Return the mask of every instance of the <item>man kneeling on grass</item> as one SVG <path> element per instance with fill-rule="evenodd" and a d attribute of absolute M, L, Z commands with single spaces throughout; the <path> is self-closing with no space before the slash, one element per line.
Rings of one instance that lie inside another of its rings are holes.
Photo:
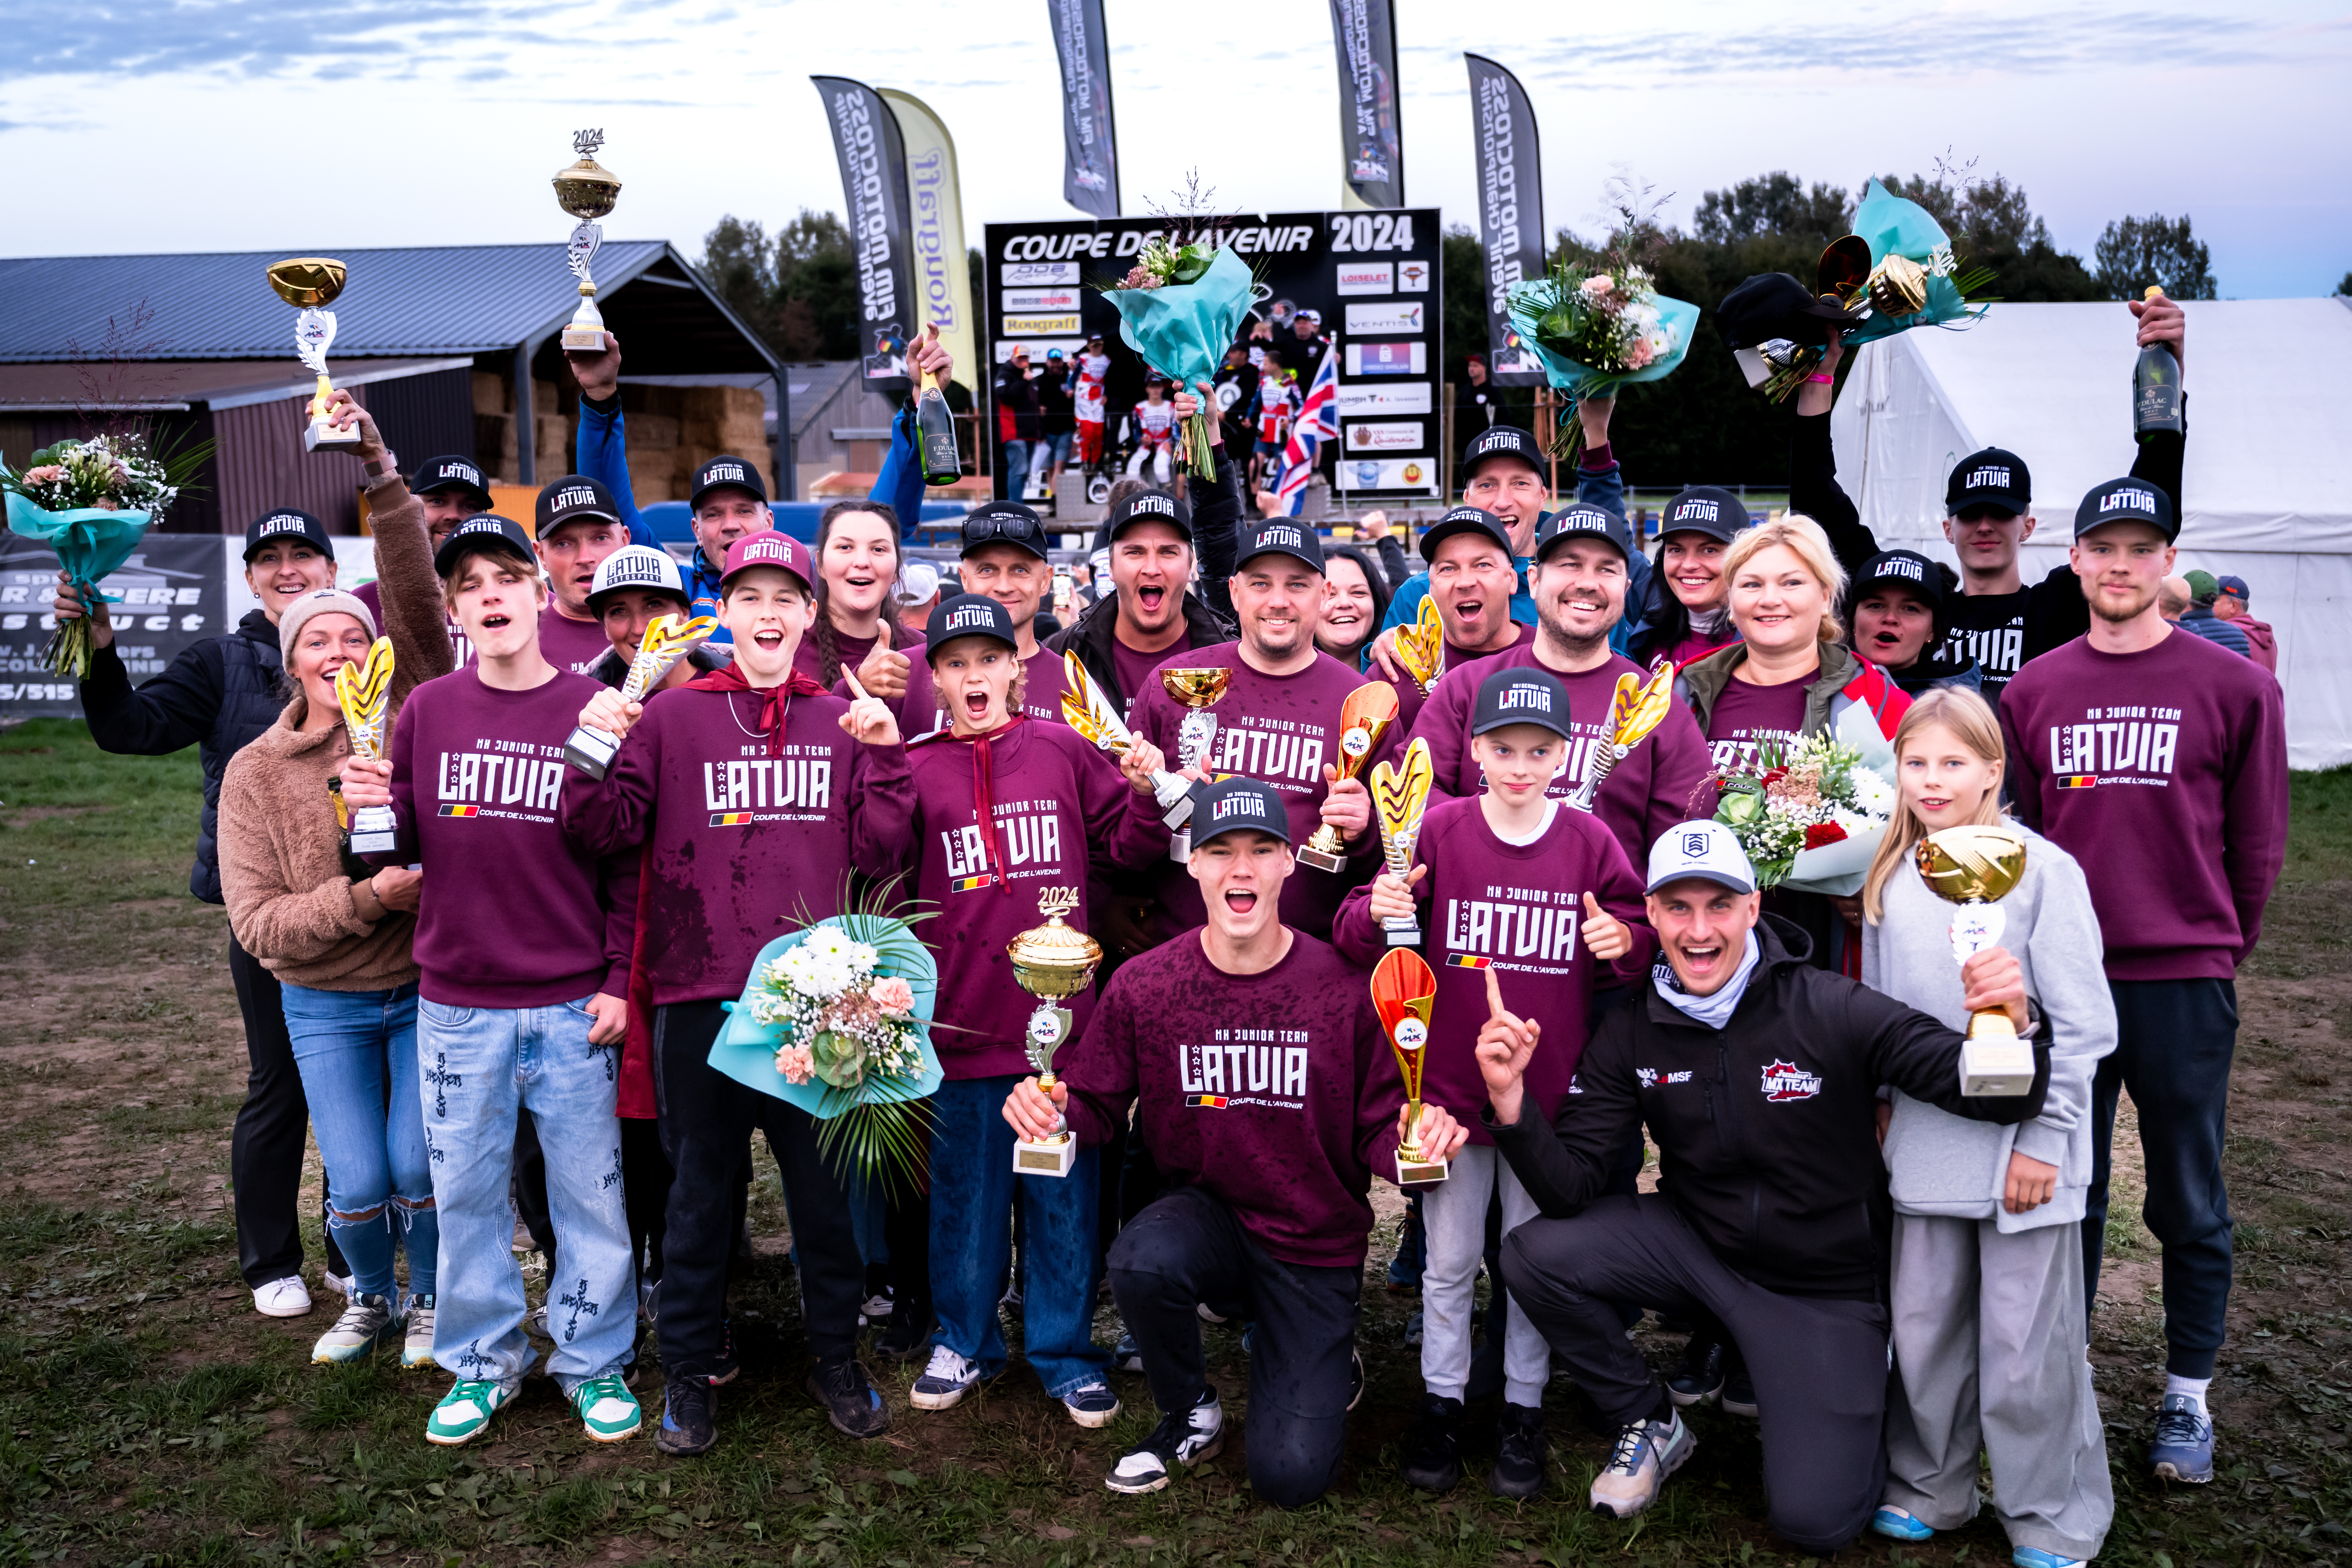
<path fill-rule="evenodd" d="M 1679 1317 L 1709 1312 L 1738 1343 L 1756 1384 L 1771 1528 L 1803 1551 L 1828 1553 L 1867 1526 L 1883 1492 L 1889 1319 L 1883 1300 L 1892 1215 L 1874 1121 L 1882 1084 L 1972 1120 L 2012 1124 L 2039 1113 L 2050 1074 L 2047 1041 L 2035 1041 L 2036 1078 L 2025 1096 L 1962 1098 L 1958 1065 L 1964 1037 L 1924 1013 L 1805 962 L 1809 942 L 1794 924 L 1759 913 L 1752 868 L 1727 828 L 1708 821 L 1671 827 L 1650 853 L 1646 917 L 1664 952 L 1650 991 L 1612 1012 L 1584 1052 L 1554 1124 L 1530 1113 L 1524 1079 L 1539 1041 L 1538 1026 L 1502 1015 L 1483 1029 L 1476 1052 L 1491 1100 L 1482 1115 L 1501 1153 L 1542 1213 L 1507 1236 L 1501 1258 L 1505 1285 L 1580 1385 L 1620 1430 L 1613 1454 L 1591 1485 L 1593 1510 L 1622 1519 L 1642 1512 L 1696 1446 L 1668 1394 L 1625 1334 L 1616 1301 L 1643 1301 Z M 2016 958 L 1997 947 L 1973 956 L 1960 973 L 1969 1011 L 2006 1011 L 2021 1037 L 2034 1032 Z M 1600 1196 L 1639 1121 L 1660 1148 L 1661 1190 L 1634 1196 Z"/>
<path fill-rule="evenodd" d="M 1225 1418 L 1207 1378 L 1195 1304 L 1212 1302 L 1252 1320 L 1249 1477 L 1259 1497 L 1286 1509 L 1307 1505 L 1328 1489 L 1363 1374 L 1353 1349 L 1375 1172 L 1392 1176 L 1403 1119 L 1402 1086 L 1364 976 L 1327 944 L 1279 922 L 1280 890 L 1294 864 L 1283 799 L 1263 782 L 1234 776 L 1207 785 L 1197 798 L 1190 866 L 1206 903 L 1206 925 L 1130 960 L 1115 976 L 1049 1097 L 1030 1079 L 1006 1100 L 1004 1116 L 1024 1138 L 1047 1137 L 1067 1120 L 1081 1144 L 1100 1144 L 1137 1105 L 1138 1126 L 1170 1188 L 1121 1230 L 1108 1257 L 1112 1292 L 1140 1352 L 1160 1422 L 1106 1478 L 1114 1492 L 1146 1493 L 1223 1448 Z M 1444 1109 L 1425 1104 L 1417 1132 L 1424 1155 L 1450 1158 L 1467 1133 Z"/>

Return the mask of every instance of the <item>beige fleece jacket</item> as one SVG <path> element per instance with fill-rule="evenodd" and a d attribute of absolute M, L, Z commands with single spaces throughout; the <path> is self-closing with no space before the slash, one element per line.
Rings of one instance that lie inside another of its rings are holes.
<path fill-rule="evenodd" d="M 274 726 L 237 752 L 225 773 L 220 797 L 219 855 L 225 898 L 236 941 L 284 982 L 320 990 L 352 992 L 392 989 L 418 978 L 412 950 L 415 916 L 388 910 L 343 870 L 341 833 L 328 785 L 351 751 L 343 723 L 305 733 L 308 698 L 298 690 Z M 393 642 L 392 716 L 416 685 L 454 668 L 440 583 L 434 572 L 422 508 L 396 479 L 375 488 L 371 497 L 383 625 L 378 629 Z"/>

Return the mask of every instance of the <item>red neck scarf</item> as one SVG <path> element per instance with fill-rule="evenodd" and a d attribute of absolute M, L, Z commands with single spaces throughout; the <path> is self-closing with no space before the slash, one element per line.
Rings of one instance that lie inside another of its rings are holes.
<path fill-rule="evenodd" d="M 973 747 L 974 805 L 976 823 L 981 832 L 991 874 L 1003 891 L 1011 892 L 994 824 L 992 742 L 1007 738 L 1026 715 L 1016 710 L 1004 724 L 983 734 L 964 735 L 949 729 L 945 737 Z"/>
<path fill-rule="evenodd" d="M 736 662 L 731 661 L 687 683 L 687 689 L 731 694 L 740 691 L 752 691 L 761 699 L 757 726 L 766 736 L 768 756 L 778 755 L 790 699 L 798 695 L 823 695 L 824 689 L 818 682 L 795 668 L 781 684 L 767 688 L 753 687 Z"/>

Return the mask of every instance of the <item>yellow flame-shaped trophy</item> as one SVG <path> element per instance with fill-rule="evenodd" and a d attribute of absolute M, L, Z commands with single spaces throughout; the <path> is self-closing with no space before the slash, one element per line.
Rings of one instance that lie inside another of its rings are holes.
<path fill-rule="evenodd" d="M 1597 743 L 1584 780 L 1569 796 L 1569 805 L 1591 814 L 1599 787 L 1611 771 L 1664 720 L 1671 709 L 1675 666 L 1661 658 L 1645 683 L 1630 672 L 1620 676 L 1613 691 L 1607 731 Z"/>
<path fill-rule="evenodd" d="M 382 762 L 388 736 L 389 686 L 394 671 L 394 652 L 389 638 L 378 637 L 362 663 L 346 663 L 336 670 L 334 683 L 352 754 L 364 761 Z M 354 855 L 391 852 L 397 845 L 396 817 L 390 806 L 362 807 L 351 816 L 351 846 Z"/>
<path fill-rule="evenodd" d="M 1397 765 L 1383 761 L 1373 769 L 1369 785 L 1381 837 L 1385 868 L 1402 880 L 1408 876 L 1434 775 L 1426 739 L 1417 737 L 1408 745 Z M 1419 947 L 1423 936 L 1415 917 L 1409 915 L 1383 920 L 1387 943 L 1391 948 Z"/>
<path fill-rule="evenodd" d="M 709 616 L 691 619 L 674 614 L 657 618 L 647 625 L 619 691 L 623 702 L 639 702 L 681 660 L 717 630 L 717 620 Z M 621 738 L 602 730 L 583 726 L 575 728 L 566 742 L 565 756 L 568 763 L 593 779 L 603 780 L 621 743 Z"/>
<path fill-rule="evenodd" d="M 1397 658 L 1425 696 L 1443 669 L 1445 647 L 1444 628 L 1433 595 L 1423 597 L 1413 624 L 1397 626 L 1394 646 Z"/>
<path fill-rule="evenodd" d="M 1931 891 L 1958 906 L 1951 921 L 1950 936 L 1957 961 L 1964 964 L 1972 955 L 1998 945 L 2005 928 L 2005 914 L 1996 903 L 2021 881 L 2026 864 L 2026 841 L 2015 830 L 1999 824 L 1947 828 L 1926 836 L 1914 851 L 1918 870 Z M 2032 1047 L 2019 1038 L 2005 1010 L 1973 1013 L 1960 1062 L 1963 1097 L 2010 1097 L 2030 1094 L 2036 1073 Z"/>

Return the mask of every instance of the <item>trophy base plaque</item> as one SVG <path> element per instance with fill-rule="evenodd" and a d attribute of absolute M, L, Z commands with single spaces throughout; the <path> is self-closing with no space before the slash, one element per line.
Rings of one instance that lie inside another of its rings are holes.
<path fill-rule="evenodd" d="M 1416 921 L 1408 920 L 1401 921 L 1390 920 L 1382 921 L 1387 945 L 1391 948 L 1418 948 L 1423 941 L 1423 934 Z"/>
<path fill-rule="evenodd" d="M 1188 827 L 1177 829 L 1171 835 L 1168 858 L 1174 863 L 1181 865 L 1188 864 L 1192 845 L 1192 837 Z"/>
<path fill-rule="evenodd" d="M 606 731 L 583 726 L 575 728 L 566 742 L 564 753 L 567 763 L 594 780 L 601 781 L 605 775 L 620 744 L 620 740 Z"/>
<path fill-rule="evenodd" d="M 2033 1048 L 2012 1033 L 2004 1016 L 1997 1028 L 1988 1029 L 1981 1018 L 1962 1047 L 1959 1068 L 1963 1098 L 2013 1097 L 2030 1094 L 2036 1076 Z"/>
<path fill-rule="evenodd" d="M 604 329 L 598 327 L 585 327 L 572 325 L 565 328 L 561 335 L 561 347 L 564 352 L 602 353 L 606 348 Z"/>
<path fill-rule="evenodd" d="M 1163 800 L 1160 803 L 1163 805 L 1162 823 L 1172 831 L 1185 826 L 1192 817 L 1193 806 L 1192 797 L 1189 786 L 1171 801 Z"/>
<path fill-rule="evenodd" d="M 396 818 L 391 808 L 380 806 L 361 808 L 353 814 L 351 829 L 351 847 L 354 854 L 362 855 L 391 852 L 396 848 L 398 838 Z"/>
<path fill-rule="evenodd" d="M 1310 845 L 1297 849 L 1296 858 L 1300 864 L 1328 873 L 1341 873 L 1347 868 L 1347 862 L 1343 855 L 1334 855 Z"/>
<path fill-rule="evenodd" d="M 1016 1174 L 1066 1178 L 1074 1167 L 1078 1150 L 1076 1141 L 1066 1132 L 1041 1141 L 1016 1140 L 1013 1150 L 1013 1169 Z"/>
<path fill-rule="evenodd" d="M 1434 1161 L 1409 1156 L 1401 1150 L 1396 1156 L 1397 1184 L 1401 1188 L 1437 1184 L 1447 1180 L 1450 1174 L 1448 1163 L 1441 1160 Z"/>
<path fill-rule="evenodd" d="M 361 446 L 361 437 L 356 424 L 346 429 L 338 429 L 320 419 L 306 426 L 303 437 L 305 451 L 353 452 Z"/>

